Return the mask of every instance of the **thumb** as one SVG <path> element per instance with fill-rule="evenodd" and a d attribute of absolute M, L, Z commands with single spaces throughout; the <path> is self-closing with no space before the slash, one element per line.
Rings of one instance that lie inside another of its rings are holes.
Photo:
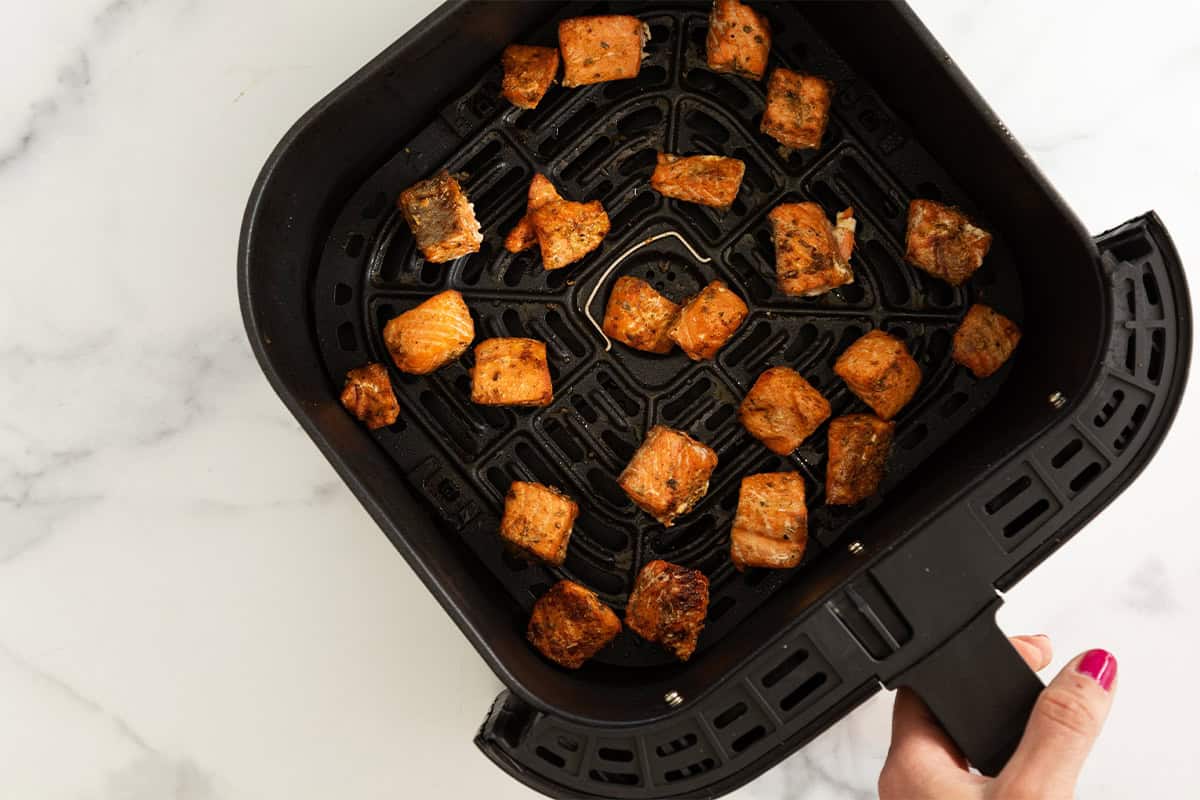
<path fill-rule="evenodd" d="M 1070 661 L 1039 696 L 1017 751 L 997 779 L 998 788 L 1006 788 L 997 796 L 1073 797 L 1076 780 L 1087 756 L 1101 729 L 1111 705 L 1117 671 L 1116 658 L 1106 651 L 1097 649 L 1089 651 Z"/>

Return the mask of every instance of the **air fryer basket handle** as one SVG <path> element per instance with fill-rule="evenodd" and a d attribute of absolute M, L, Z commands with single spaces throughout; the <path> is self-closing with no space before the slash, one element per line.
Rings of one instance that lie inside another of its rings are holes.
<path fill-rule="evenodd" d="M 1036 700 L 1044 686 L 995 624 L 994 614 L 999 605 L 999 599 L 969 623 L 965 629 L 893 681 L 889 688 L 911 687 L 928 706 L 935 717 L 971 763 L 985 775 L 993 776 L 1001 770 L 1017 747 Z"/>

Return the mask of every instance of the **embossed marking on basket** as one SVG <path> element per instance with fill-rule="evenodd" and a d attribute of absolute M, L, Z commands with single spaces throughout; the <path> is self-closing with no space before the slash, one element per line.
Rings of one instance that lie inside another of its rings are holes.
<path fill-rule="evenodd" d="M 681 234 L 673 230 L 659 233 L 645 239 L 633 245 L 617 257 L 601 276 L 597 284 L 589 295 L 584 305 L 584 314 L 605 341 L 605 352 L 610 351 L 612 343 L 608 336 L 604 333 L 602 325 L 592 316 L 591 307 L 596 296 L 614 270 L 628 257 L 641 248 L 663 238 L 672 237 L 678 239 L 695 259 L 701 263 L 709 263 L 713 259 L 701 255 Z"/>

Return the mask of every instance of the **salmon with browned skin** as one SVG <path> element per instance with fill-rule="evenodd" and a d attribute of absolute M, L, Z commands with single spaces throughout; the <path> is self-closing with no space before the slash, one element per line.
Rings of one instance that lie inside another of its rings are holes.
<path fill-rule="evenodd" d="M 733 335 L 744 320 L 749 310 L 745 302 L 720 280 L 714 280 L 686 303 L 669 332 L 670 338 L 682 348 L 691 360 L 706 360 L 714 358 L 717 352 Z"/>
<path fill-rule="evenodd" d="M 831 407 L 826 398 L 796 371 L 786 367 L 773 367 L 764 371 L 755 382 L 739 407 L 739 418 L 743 426 L 773 452 L 782 455 L 789 455 L 831 415 Z"/>
<path fill-rule="evenodd" d="M 973 224 L 967 216 L 956 208 L 930 200 L 914 199 L 909 206 L 906 237 L 906 261 L 955 287 L 961 285 L 980 268 L 991 244 L 991 234 Z"/>
<path fill-rule="evenodd" d="M 885 420 L 891 420 L 915 395 L 922 379 L 921 370 L 903 342 L 880 330 L 872 330 L 857 340 L 835 361 L 834 372 L 845 381 L 850 390 Z"/>
<path fill-rule="evenodd" d="M 804 478 L 797 472 L 779 472 L 750 475 L 743 478 L 740 485 L 737 509 L 731 532 L 731 559 L 737 569 L 742 572 L 748 567 L 780 569 L 792 568 L 800 563 L 807 543 L 807 513 Z"/>
<path fill-rule="evenodd" d="M 679 156 L 660 152 L 657 156 L 657 165 L 651 177 L 651 186 L 662 195 L 684 201 L 717 208 L 728 208 L 733 202 L 739 190 L 745 171 L 745 164 L 740 159 L 714 155 Z"/>
<path fill-rule="evenodd" d="M 349 370 L 346 375 L 344 387 L 340 399 L 343 406 L 370 429 L 374 430 L 394 423 L 399 416 L 399 405 L 394 393 L 386 367 L 379 363 L 371 363 L 361 367 Z"/>
<path fill-rule="evenodd" d="M 660 644 L 682 661 L 687 661 L 694 652 L 706 619 L 709 595 L 709 582 L 703 572 L 656 559 L 646 564 L 639 573 L 627 605 L 625 620 L 627 626 L 644 639 Z"/>
<path fill-rule="evenodd" d="M 399 371 L 414 374 L 428 374 L 459 358 L 474 339 L 475 331 L 470 312 L 461 294 L 455 290 L 447 290 L 431 297 L 413 308 L 388 321 L 383 332 L 384 343 Z"/>
<path fill-rule="evenodd" d="M 500 527 L 500 535 L 509 545 L 534 558 L 555 566 L 561 565 L 565 558 L 573 525 L 579 513 L 579 507 L 572 499 L 557 488 L 531 482 L 514 481 L 506 494 L 504 511 Z"/>
<path fill-rule="evenodd" d="M 502 84 L 502 95 L 516 106 L 527 109 L 535 108 L 547 92 L 557 73 L 559 62 L 559 54 L 557 48 L 513 44 L 506 47 L 502 55 L 502 65 L 504 72 Z"/>
<path fill-rule="evenodd" d="M 715 0 L 710 15 L 706 43 L 706 57 L 709 68 L 717 72 L 731 72 L 756 80 L 761 79 L 766 69 L 771 43 L 771 29 L 767 18 L 739 0 Z"/>
<path fill-rule="evenodd" d="M 637 17 L 622 15 L 607 15 L 566 19 L 559 23 L 558 35 L 564 68 L 563 87 L 574 87 L 606 81 L 634 78 L 639 74 L 643 53 L 643 47 L 649 36 L 649 28 Z"/>
<path fill-rule="evenodd" d="M 778 66 L 768 78 L 767 103 L 759 129 L 787 147 L 797 149 L 814 149 L 819 148 L 828 123 L 833 84 L 822 78 L 795 72 Z"/>
<path fill-rule="evenodd" d="M 398 204 L 419 248 L 427 261 L 434 263 L 450 261 L 469 253 L 478 252 L 483 238 L 472 205 L 456 179 L 443 170 L 431 178 L 417 183 L 400 193 Z"/>
<path fill-rule="evenodd" d="M 553 401 L 553 389 L 547 359 L 545 342 L 524 338 L 494 338 L 481 341 L 474 349 L 475 363 L 472 369 L 472 401 L 480 405 L 546 406 Z"/>
<path fill-rule="evenodd" d="M 776 274 L 779 287 L 783 293 L 796 296 L 810 296 L 820 294 L 853 282 L 854 275 L 848 260 L 853 247 L 854 223 L 852 208 L 838 214 L 837 227 L 831 224 L 820 206 L 812 202 L 782 204 L 774 208 L 769 214 L 776 254 Z"/>
<path fill-rule="evenodd" d="M 614 612 L 602 603 L 593 591 L 575 582 L 562 579 L 536 601 L 527 628 L 526 639 L 546 658 L 566 668 L 577 669 L 594 656 L 618 634 L 621 628 L 620 620 Z"/>
<path fill-rule="evenodd" d="M 859 503 L 876 494 L 886 472 L 886 467 L 894 436 L 895 423 L 883 420 L 871 414 L 851 414 L 834 419 L 830 424 L 828 434 L 828 457 L 826 471 L 826 505 L 851 505 Z"/>
<path fill-rule="evenodd" d="M 967 367 L 978 378 L 986 378 L 997 372 L 1012 355 L 1021 339 L 1021 331 L 1013 321 L 986 305 L 977 303 L 971 306 L 953 337 L 952 359 Z"/>
<path fill-rule="evenodd" d="M 709 479 L 717 464 L 717 454 L 711 448 L 680 431 L 656 424 L 652 428 L 619 477 L 618 483 L 634 503 L 665 526 L 670 527 L 676 518 L 690 511 L 707 492 Z"/>
<path fill-rule="evenodd" d="M 508 251 L 514 253 L 520 252 L 538 244 L 537 234 L 532 221 L 532 212 L 549 202 L 563 199 L 546 175 L 539 173 L 532 178 L 529 188 L 526 213 L 506 237 L 505 246 Z"/>
<path fill-rule="evenodd" d="M 622 276 L 615 281 L 608 302 L 603 323 L 603 330 L 609 337 L 638 350 L 660 354 L 669 353 L 675 345 L 669 337 L 669 331 L 681 308 L 658 292 L 646 281 L 630 276 Z"/>

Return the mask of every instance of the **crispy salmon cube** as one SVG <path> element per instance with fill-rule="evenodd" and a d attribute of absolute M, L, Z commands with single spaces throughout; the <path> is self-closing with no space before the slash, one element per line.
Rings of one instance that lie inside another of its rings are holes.
<path fill-rule="evenodd" d="M 708 67 L 717 72 L 732 72 L 758 81 L 765 72 L 771 43 L 771 30 L 767 18 L 737 0 L 715 0 L 710 15 L 706 46 Z"/>
<path fill-rule="evenodd" d="M 848 252 L 853 246 L 854 222 L 852 208 L 838 214 L 838 229 L 831 224 L 820 206 L 812 202 L 780 204 L 767 215 L 771 224 L 776 254 L 776 272 L 779 288 L 785 294 L 797 296 L 809 296 L 821 294 L 854 281 L 854 275 L 848 260 Z"/>
<path fill-rule="evenodd" d="M 831 415 L 831 407 L 826 398 L 796 371 L 786 367 L 773 367 L 764 371 L 755 382 L 739 407 L 739 418 L 746 430 L 761 441 L 771 451 L 780 455 L 790 454 Z"/>
<path fill-rule="evenodd" d="M 417 243 L 426 260 L 436 263 L 450 261 L 466 254 L 479 251 L 482 237 L 473 207 L 456 179 L 443 170 L 433 177 L 413 185 L 400 194 L 398 204 Z"/>
<path fill-rule="evenodd" d="M 561 268 L 581 259 L 599 246 L 610 228 L 610 221 L 600 201 L 596 200 L 586 203 L 555 199 L 540 206 L 530 213 L 531 219 L 541 251 L 543 267 L 548 270 Z"/>
<path fill-rule="evenodd" d="M 606 335 L 635 349 L 653 353 L 664 354 L 671 351 L 674 345 L 668 334 L 670 328 L 680 311 L 680 307 L 658 292 L 646 281 L 630 276 L 622 276 L 615 281 L 608 302 L 603 323 L 603 329 Z"/>
<path fill-rule="evenodd" d="M 740 485 L 738 503 L 731 534 L 731 559 L 738 571 L 744 571 L 746 567 L 759 567 L 780 569 L 792 568 L 800 563 L 807 543 L 807 513 L 804 478 L 796 472 L 780 472 L 750 475 L 743 478 Z"/>
<path fill-rule="evenodd" d="M 998 371 L 1014 352 L 1021 338 L 1021 332 L 1018 326 L 1009 319 L 988 306 L 978 303 L 971 306 L 954 335 L 952 356 L 955 362 L 967 366 L 977 378 L 986 378 Z"/>
<path fill-rule="evenodd" d="M 670 651 L 681 661 L 687 661 L 694 652 L 707 615 L 709 583 L 703 572 L 660 560 L 655 560 L 646 564 L 639 573 L 626 608 L 625 623 L 633 631 L 646 640 L 658 643 Z"/>
<path fill-rule="evenodd" d="M 529 187 L 526 213 L 505 239 L 505 248 L 512 253 L 516 253 L 537 245 L 537 234 L 534 228 L 531 216 L 531 212 L 551 201 L 563 199 L 549 179 L 544 175 L 538 172 L 532 179 Z"/>
<path fill-rule="evenodd" d="M 390 320 L 385 326 L 383 334 L 384 342 L 399 371 L 414 374 L 428 374 L 459 358 L 474 339 L 474 325 L 467 305 L 458 291 L 447 290 L 429 298 L 413 308 Z"/>
<path fill-rule="evenodd" d="M 719 280 L 714 280 L 686 303 L 669 332 L 669 337 L 682 348 L 689 358 L 696 361 L 714 358 L 718 350 L 729 340 L 748 314 L 748 308 L 744 301 Z"/>
<path fill-rule="evenodd" d="M 907 221 L 906 259 L 915 266 L 955 286 L 962 285 L 981 265 L 991 245 L 991 234 L 973 224 L 966 215 L 957 209 L 931 200 L 916 199 L 910 202 Z"/>
<path fill-rule="evenodd" d="M 361 367 L 349 370 L 346 375 L 344 387 L 340 397 L 342 405 L 352 414 L 372 430 L 389 425 L 395 422 L 399 414 L 399 405 L 393 391 L 389 376 L 385 367 L 379 363 L 371 363 Z"/>
<path fill-rule="evenodd" d="M 717 455 L 713 449 L 680 431 L 659 425 L 652 428 L 619 477 L 617 482 L 634 503 L 665 526 L 670 527 L 676 518 L 690 511 L 707 492 L 709 479 L 717 464 Z"/>
<path fill-rule="evenodd" d="M 648 28 L 636 17 L 624 15 L 607 15 L 566 19 L 559 23 L 558 34 L 564 67 L 563 87 L 574 87 L 601 82 L 636 77 L 639 72 L 643 54 L 642 49 L 649 36 Z"/>
<path fill-rule="evenodd" d="M 546 406 L 552 402 L 553 396 L 551 377 L 548 366 L 545 343 L 525 338 L 494 338 L 482 341 L 474 348 L 475 364 L 472 370 L 472 402 L 483 405 Z"/>
<path fill-rule="evenodd" d="M 559 61 L 559 54 L 556 48 L 513 44 L 506 47 L 502 55 L 502 63 L 504 74 L 502 85 L 502 95 L 513 104 L 519 107 L 529 109 L 535 108 L 548 90 L 557 73 Z"/>
<path fill-rule="evenodd" d="M 527 629 L 527 640 L 548 659 L 564 667 L 577 669 L 609 643 L 620 632 L 621 624 L 616 614 L 601 602 L 595 593 L 580 584 L 563 579 L 550 588 L 534 605 Z"/>
<path fill-rule="evenodd" d="M 828 458 L 826 470 L 826 505 L 851 505 L 859 503 L 876 494 L 885 474 L 894 436 L 895 423 L 883 420 L 871 414 L 851 414 L 832 419 L 828 433 Z"/>
<path fill-rule="evenodd" d="M 772 72 L 768 81 L 767 104 L 759 129 L 787 147 L 798 149 L 814 149 L 819 148 L 828 123 L 833 84 L 819 77 L 799 73 L 780 67 Z"/>
<path fill-rule="evenodd" d="M 651 177 L 651 187 L 665 196 L 688 202 L 719 208 L 728 208 L 736 198 L 745 170 L 745 163 L 735 158 L 713 155 L 681 156 L 659 153 L 657 157 L 657 165 Z"/>
<path fill-rule="evenodd" d="M 500 527 L 500 536 L 513 547 L 541 561 L 558 566 L 564 561 L 572 529 L 580 508 L 571 498 L 556 488 L 532 482 L 514 481 L 506 494 L 504 512 Z"/>
<path fill-rule="evenodd" d="M 850 390 L 885 420 L 893 418 L 915 395 L 921 381 L 921 370 L 903 342 L 882 331 L 873 330 L 859 338 L 836 360 L 834 372 L 844 380 Z"/>

